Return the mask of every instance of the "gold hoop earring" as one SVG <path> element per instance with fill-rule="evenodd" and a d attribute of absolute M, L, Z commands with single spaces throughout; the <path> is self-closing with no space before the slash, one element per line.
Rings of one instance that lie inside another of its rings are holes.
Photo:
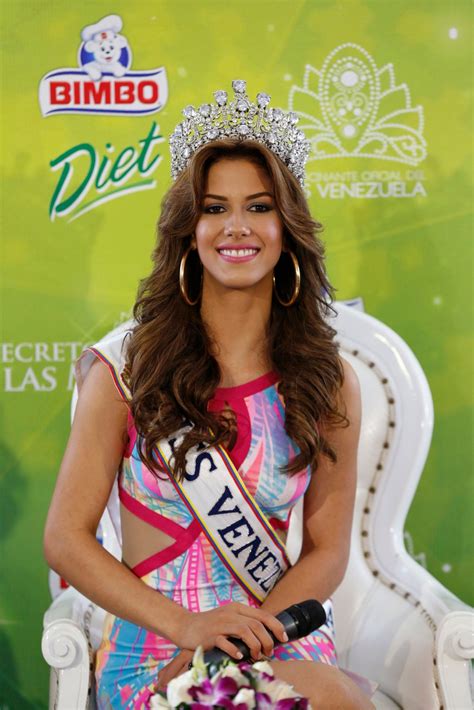
<path fill-rule="evenodd" d="M 288 252 L 292 259 L 294 267 L 295 273 L 295 283 L 293 293 L 289 301 L 285 302 L 280 298 L 277 291 L 275 275 L 273 273 L 273 289 L 276 297 L 279 303 L 284 306 L 287 307 L 291 306 L 297 299 L 300 291 L 301 275 L 298 261 L 294 253 L 290 251 Z"/>
<path fill-rule="evenodd" d="M 185 279 L 185 273 L 186 261 L 189 254 L 193 249 L 191 245 L 183 255 L 180 262 L 179 275 L 179 284 L 181 293 L 183 298 L 187 304 L 192 306 L 197 304 L 201 295 L 202 279 L 202 272 L 201 270 L 200 291 L 195 301 L 192 301 L 189 297 L 186 290 Z"/>

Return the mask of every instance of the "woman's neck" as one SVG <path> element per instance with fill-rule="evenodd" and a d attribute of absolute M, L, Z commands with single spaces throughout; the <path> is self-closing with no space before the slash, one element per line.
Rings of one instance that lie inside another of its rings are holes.
<path fill-rule="evenodd" d="M 271 293 L 265 297 L 258 297 L 244 290 L 230 289 L 217 289 L 203 288 L 201 307 L 201 316 L 212 339 L 215 350 L 213 353 L 217 360 L 221 370 L 221 387 L 230 387 L 242 384 L 268 372 L 271 368 L 266 337 L 266 331 L 271 311 Z"/>

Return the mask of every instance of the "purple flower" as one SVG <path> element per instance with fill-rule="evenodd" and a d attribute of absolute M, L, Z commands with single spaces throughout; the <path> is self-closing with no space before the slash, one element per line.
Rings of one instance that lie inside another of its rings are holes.
<path fill-rule="evenodd" d="M 224 708 L 226 710 L 248 710 L 247 704 L 243 703 L 234 704 L 229 698 L 225 698 L 220 701 L 219 706 L 220 708 Z M 215 706 L 204 703 L 197 702 L 187 706 L 192 710 L 214 710 Z"/>
<path fill-rule="evenodd" d="M 215 686 L 208 678 L 203 680 L 200 686 L 191 686 L 188 691 L 192 699 L 212 707 L 216 705 L 223 705 L 222 701 L 236 694 L 238 690 L 238 686 L 234 679 L 225 676 L 218 679 L 218 681 Z"/>
<path fill-rule="evenodd" d="M 253 667 L 252 664 L 249 663 L 245 661 L 242 661 L 237 664 L 239 669 L 243 672 L 252 672 Z"/>
<path fill-rule="evenodd" d="M 277 710 L 307 710 L 308 706 L 308 698 L 291 698 L 281 699 L 277 701 L 275 708 Z"/>
<path fill-rule="evenodd" d="M 259 710 L 274 710 L 274 706 L 269 695 L 266 693 L 257 691 L 255 696 Z"/>
<path fill-rule="evenodd" d="M 307 710 L 308 706 L 308 701 L 306 698 L 296 697 L 277 700 L 275 704 L 267 693 L 257 691 L 256 696 L 257 706 L 259 710 Z"/>

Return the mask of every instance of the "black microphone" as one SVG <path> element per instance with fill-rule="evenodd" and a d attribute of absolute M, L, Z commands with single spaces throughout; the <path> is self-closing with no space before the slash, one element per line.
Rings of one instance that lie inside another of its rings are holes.
<path fill-rule="evenodd" d="M 316 599 L 311 599 L 292 605 L 275 616 L 284 625 L 289 641 L 305 637 L 310 633 L 321 626 L 326 622 L 326 614 L 322 605 Z M 204 662 L 211 664 L 216 664 L 225 658 L 230 658 L 235 661 L 237 661 L 226 652 L 219 648 L 215 647 L 214 648 L 204 652 Z M 250 649 L 241 639 L 229 636 L 229 640 L 242 652 L 243 656 L 241 662 L 250 660 L 251 656 Z M 276 638 L 272 631 L 266 627 L 268 632 L 272 638 L 275 646 L 279 645 L 283 642 Z"/>

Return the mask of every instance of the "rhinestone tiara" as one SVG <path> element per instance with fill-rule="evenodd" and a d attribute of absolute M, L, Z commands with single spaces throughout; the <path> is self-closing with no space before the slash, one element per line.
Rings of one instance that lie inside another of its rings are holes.
<path fill-rule="evenodd" d="M 295 112 L 285 112 L 279 108 L 267 108 L 272 97 L 264 92 L 257 93 L 256 104 L 251 102 L 246 93 L 246 80 L 232 80 L 234 98 L 229 104 L 227 91 L 219 90 L 214 92 L 216 104 L 203 104 L 197 109 L 191 105 L 186 106 L 182 111 L 186 119 L 178 124 L 169 139 L 171 155 L 171 174 L 174 181 L 187 165 L 194 152 L 201 146 L 208 142 L 229 137 L 255 140 L 262 143 L 279 156 L 304 187 L 304 173 L 305 165 L 310 149 L 310 144 L 302 130 L 296 128 L 299 119 Z"/>

